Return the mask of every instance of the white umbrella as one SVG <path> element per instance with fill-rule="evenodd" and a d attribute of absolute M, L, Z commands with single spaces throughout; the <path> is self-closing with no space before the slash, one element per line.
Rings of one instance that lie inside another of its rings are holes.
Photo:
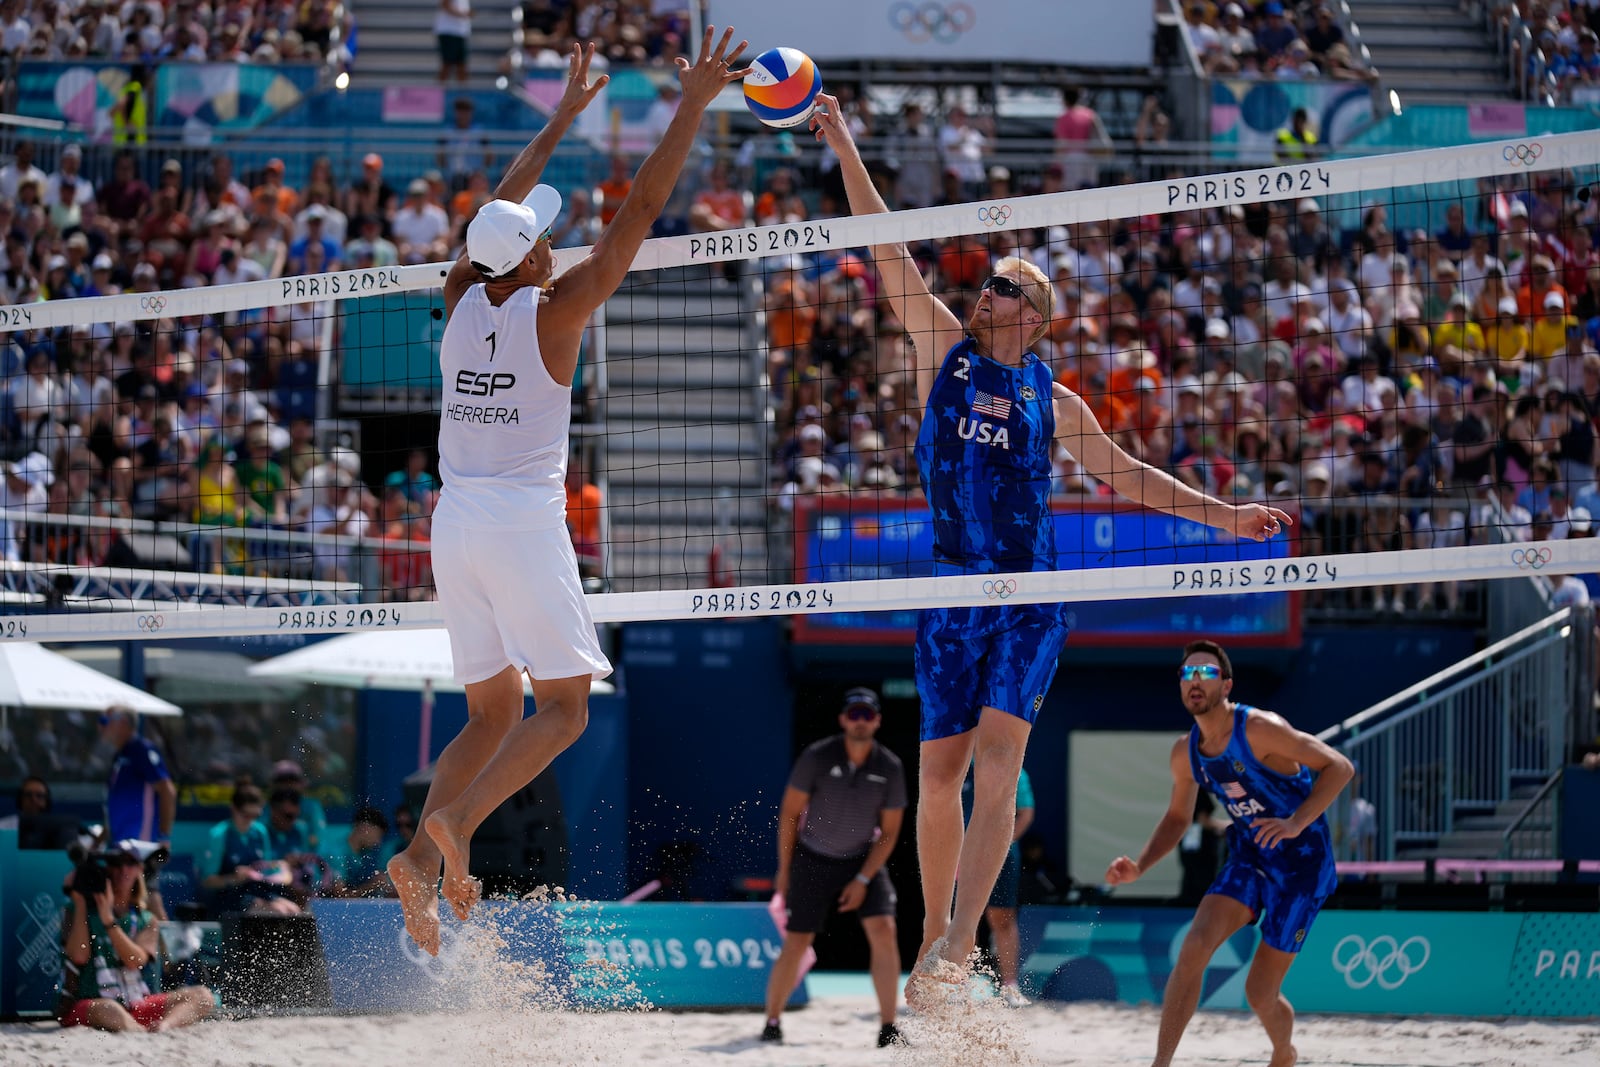
<path fill-rule="evenodd" d="M 84 710 L 103 711 L 112 707 L 121 706 L 144 715 L 174 716 L 183 714 L 181 708 L 34 643 L 0 643 L 0 706 L 16 706 L 41 709 Z"/>
<path fill-rule="evenodd" d="M 432 696 L 434 692 L 464 692 L 464 686 L 454 681 L 453 659 L 447 631 L 441 628 L 402 630 L 366 631 L 335 637 L 258 663 L 247 669 L 250 675 L 288 678 L 331 686 L 422 692 L 422 735 L 419 741 L 419 767 L 427 765 L 431 730 Z M 590 692 L 607 693 L 615 691 L 607 682 L 595 681 Z M 524 694 L 531 694 L 531 687 L 524 675 Z"/>

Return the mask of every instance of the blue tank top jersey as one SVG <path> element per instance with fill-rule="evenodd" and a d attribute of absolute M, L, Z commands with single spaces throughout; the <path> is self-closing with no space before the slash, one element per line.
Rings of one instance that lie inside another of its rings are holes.
<path fill-rule="evenodd" d="M 975 573 L 1051 570 L 1056 568 L 1054 529 L 1050 519 L 1051 451 L 1055 428 L 1051 373 L 1045 363 L 1029 351 L 1019 367 L 1010 367 L 978 354 L 970 337 L 949 350 L 936 376 L 915 445 L 921 481 L 932 512 L 935 555 L 939 561 Z"/>
<path fill-rule="evenodd" d="M 1236 703 L 1233 731 L 1225 751 L 1217 756 L 1207 756 L 1200 751 L 1201 736 L 1198 725 L 1192 727 L 1189 742 L 1190 765 L 1196 782 L 1215 796 L 1234 820 L 1228 831 L 1228 845 L 1232 856 L 1248 858 L 1261 867 L 1314 872 L 1326 865 L 1331 876 L 1333 855 L 1330 830 L 1325 817 L 1320 815 L 1299 837 L 1264 850 L 1254 841 L 1252 825 L 1257 818 L 1289 818 L 1301 806 L 1313 788 L 1315 777 L 1303 764 L 1294 776 L 1283 775 L 1257 760 L 1248 743 L 1246 725 L 1251 706 Z"/>

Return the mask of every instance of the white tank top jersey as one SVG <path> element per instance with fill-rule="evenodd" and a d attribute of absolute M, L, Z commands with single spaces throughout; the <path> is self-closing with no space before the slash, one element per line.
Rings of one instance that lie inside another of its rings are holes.
<path fill-rule="evenodd" d="M 552 380 L 542 358 L 536 332 L 540 288 L 519 289 L 498 308 L 489 301 L 483 283 L 467 289 L 449 318 L 440 346 L 443 392 L 439 444 L 442 490 L 436 516 L 464 527 L 533 530 L 564 525 L 571 389 Z"/>

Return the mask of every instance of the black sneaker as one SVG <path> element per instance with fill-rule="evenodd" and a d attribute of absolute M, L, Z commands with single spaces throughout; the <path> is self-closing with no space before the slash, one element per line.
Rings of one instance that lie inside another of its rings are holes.
<path fill-rule="evenodd" d="M 877 1040 L 877 1047 L 882 1048 L 893 1046 L 904 1046 L 905 1042 L 896 1025 L 892 1023 L 882 1024 Z"/>
<path fill-rule="evenodd" d="M 767 1043 L 783 1044 L 783 1035 L 781 1027 L 778 1023 L 767 1023 L 762 1030 L 760 1037 L 760 1041 Z"/>

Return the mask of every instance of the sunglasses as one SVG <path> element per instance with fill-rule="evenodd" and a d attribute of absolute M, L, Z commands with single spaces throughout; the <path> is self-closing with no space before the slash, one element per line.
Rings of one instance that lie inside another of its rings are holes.
<path fill-rule="evenodd" d="M 538 239 L 539 242 L 548 242 L 552 239 L 553 231 L 553 225 L 545 229 Z"/>
<path fill-rule="evenodd" d="M 991 290 L 1000 296 L 1009 299 L 1020 299 L 1023 295 L 1023 288 L 1013 280 L 1000 276 L 991 276 L 982 283 L 980 290 Z"/>
<path fill-rule="evenodd" d="M 1180 677 L 1182 681 L 1213 681 L 1222 678 L 1222 671 L 1220 666 L 1212 664 L 1205 664 L 1201 665 L 1185 665 L 1180 668 Z"/>
<path fill-rule="evenodd" d="M 848 721 L 869 721 L 877 718 L 879 714 L 877 710 L 866 706 L 858 705 L 848 709 L 843 713 Z"/>

